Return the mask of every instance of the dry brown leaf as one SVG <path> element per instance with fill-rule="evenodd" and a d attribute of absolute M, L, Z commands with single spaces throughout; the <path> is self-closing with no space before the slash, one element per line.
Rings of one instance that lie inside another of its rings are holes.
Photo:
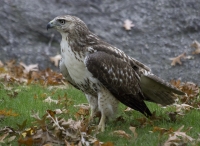
<path fill-rule="evenodd" d="M 39 116 L 39 112 L 36 112 L 32 111 L 30 116 L 38 120 L 42 120 L 41 119 Z"/>
<path fill-rule="evenodd" d="M 101 146 L 100 141 L 98 141 L 98 140 L 94 142 L 93 145 L 94 146 Z"/>
<path fill-rule="evenodd" d="M 58 109 L 53 110 L 57 113 L 55 114 L 63 114 L 64 112 L 64 114 L 68 113 L 68 110 L 66 109 L 61 109 L 63 110 L 59 109 Z"/>
<path fill-rule="evenodd" d="M 195 141 L 198 143 L 200 143 L 200 133 L 198 133 L 198 139 Z"/>
<path fill-rule="evenodd" d="M 27 66 L 27 65 L 22 62 L 18 63 L 25 69 L 23 70 L 25 74 L 27 74 L 31 71 L 36 71 L 34 72 L 38 71 L 38 64 L 32 64 Z"/>
<path fill-rule="evenodd" d="M 59 141 L 51 132 L 42 130 L 43 129 L 38 129 L 40 130 L 37 130 L 36 134 L 32 136 L 33 139 L 35 144 L 47 143 L 51 143 L 50 142 L 54 144 L 52 145 L 58 144 L 62 145 L 63 142 Z"/>
<path fill-rule="evenodd" d="M 172 133 L 173 131 L 173 129 L 172 128 L 168 129 L 163 128 L 155 126 L 154 128 L 153 126 L 153 132 L 159 132 L 160 133 L 160 137 L 161 136 L 166 133 Z"/>
<path fill-rule="evenodd" d="M 43 145 L 41 146 L 54 146 L 54 144 L 52 143 L 48 143 Z"/>
<path fill-rule="evenodd" d="M 177 88 L 181 90 L 182 89 L 180 89 L 182 84 L 181 81 L 182 80 L 171 80 L 170 83 Z"/>
<path fill-rule="evenodd" d="M 2 61 L 0 59 L 0 67 L 1 69 L 4 65 Z"/>
<path fill-rule="evenodd" d="M 48 110 L 46 111 L 48 115 L 47 117 L 51 117 L 54 121 L 55 119 L 56 112 L 51 110 Z"/>
<path fill-rule="evenodd" d="M 46 121 L 47 115 L 45 114 L 42 118 L 42 120 L 39 116 L 39 112 L 35 113 L 37 112 L 32 111 L 31 115 L 30 116 L 34 118 L 35 118 L 36 122 L 32 122 L 35 123 L 41 127 L 44 128 L 42 127 L 46 127 Z"/>
<path fill-rule="evenodd" d="M 10 133 L 6 133 L 0 136 L 0 143 L 5 143 L 4 140 L 9 134 Z"/>
<path fill-rule="evenodd" d="M 42 101 L 45 102 L 46 102 L 50 104 L 53 103 L 58 104 L 58 100 L 56 100 L 52 99 L 50 96 L 48 97 L 44 100 Z"/>
<path fill-rule="evenodd" d="M 11 61 L 7 61 L 6 64 L 8 68 L 10 68 L 14 66 L 16 62 L 15 60 L 9 60 Z"/>
<path fill-rule="evenodd" d="M 81 129 L 81 121 L 79 120 L 80 121 L 76 121 L 70 118 L 69 120 L 68 118 L 68 121 L 61 122 L 63 123 L 60 125 L 71 128 L 72 129 L 77 129 L 75 130 L 80 129 Z"/>
<path fill-rule="evenodd" d="M 132 137 L 124 131 L 122 130 L 117 130 L 112 133 L 115 135 L 117 135 L 124 138 L 129 139 Z"/>
<path fill-rule="evenodd" d="M 181 82 L 180 80 L 174 81 L 176 80 L 172 80 L 171 83 L 174 86 L 185 93 L 187 93 L 183 96 L 177 96 L 178 98 L 178 103 L 188 104 L 189 105 L 195 108 L 199 108 L 200 106 L 200 101 L 198 96 L 199 94 L 199 86 L 197 84 L 190 82 Z"/>
<path fill-rule="evenodd" d="M 175 108 L 176 106 L 176 111 L 177 113 L 181 113 L 187 111 L 185 112 L 189 111 L 195 107 L 193 107 L 187 104 L 174 104 Z"/>
<path fill-rule="evenodd" d="M 128 107 L 123 111 L 126 112 L 134 111 L 135 110 L 129 107 Z"/>
<path fill-rule="evenodd" d="M 195 40 L 195 41 L 192 42 L 191 47 L 195 48 L 195 51 L 191 53 L 194 54 L 200 54 L 200 43 L 199 42 Z"/>
<path fill-rule="evenodd" d="M 32 146 L 34 143 L 33 138 L 25 138 L 25 139 L 21 137 L 18 141 L 19 145 L 23 144 L 27 146 Z"/>
<path fill-rule="evenodd" d="M 81 103 L 83 104 L 74 105 L 74 107 L 77 107 L 83 109 L 89 110 L 90 109 L 90 105 L 87 103 Z"/>
<path fill-rule="evenodd" d="M 115 145 L 111 142 L 107 142 L 105 143 L 104 143 L 100 146 L 113 146 Z"/>
<path fill-rule="evenodd" d="M 171 66 L 175 66 L 177 63 L 181 65 L 182 64 L 181 59 L 184 59 L 186 57 L 186 53 L 182 53 L 182 54 L 176 57 L 172 58 L 169 59 L 172 60 Z"/>
<path fill-rule="evenodd" d="M 94 142 L 92 146 L 113 146 L 115 145 L 111 142 L 109 142 L 103 143 L 97 140 L 97 141 Z"/>
<path fill-rule="evenodd" d="M 89 115 L 89 109 L 81 108 L 77 111 L 78 116 L 79 115 L 81 115 L 85 116 Z"/>
<path fill-rule="evenodd" d="M 89 112 L 90 108 L 89 104 L 85 103 L 82 104 L 76 105 L 74 105 L 74 107 L 78 107 L 80 109 L 76 112 L 75 116 L 77 120 L 81 117 L 81 119 L 83 115 L 84 117 L 89 115 Z"/>
<path fill-rule="evenodd" d="M 10 109 L 9 110 L 7 109 L 3 109 L 1 110 L 0 111 L 0 116 L 4 116 L 2 117 L 7 116 L 11 116 L 15 117 L 19 115 L 20 114 L 18 114 L 14 112 Z"/>
<path fill-rule="evenodd" d="M 14 83 L 12 82 L 21 83 L 27 83 L 27 85 L 31 84 L 32 83 L 38 83 L 44 86 L 51 85 L 60 85 L 67 84 L 64 82 L 64 78 L 61 73 L 57 73 L 52 70 L 48 68 L 47 69 L 43 71 L 39 71 L 38 69 L 38 65 L 37 64 L 28 66 L 21 62 L 20 65 L 16 65 L 15 60 L 12 60 L 8 62 L 7 61 L 3 68 L 0 67 L 0 73 L 1 71 L 0 78 L 0 79 L 4 79 L 4 82 Z"/>
<path fill-rule="evenodd" d="M 139 122 L 139 126 L 144 127 L 148 125 L 153 125 L 153 121 L 149 119 L 145 118 L 147 117 L 141 117 L 143 118 L 139 118 L 135 119 Z"/>
<path fill-rule="evenodd" d="M 75 146 L 73 142 L 71 143 L 66 140 L 65 141 L 65 146 Z"/>
<path fill-rule="evenodd" d="M 57 55 L 53 57 L 50 57 L 50 61 L 53 62 L 56 67 L 59 65 L 59 62 L 61 59 L 62 58 L 60 54 Z"/>
<path fill-rule="evenodd" d="M 139 136 L 138 135 L 136 131 L 136 127 L 129 127 L 129 129 L 133 132 L 134 136 L 134 140 L 135 139 Z"/>
<path fill-rule="evenodd" d="M 194 59 L 194 56 L 189 55 L 185 57 L 185 59 L 192 60 Z"/>
<path fill-rule="evenodd" d="M 12 91 L 6 94 L 11 98 L 16 98 L 18 94 L 18 92 L 16 91 Z"/>
<path fill-rule="evenodd" d="M 15 140 L 16 136 L 12 136 L 6 139 L 7 142 L 11 142 L 11 141 Z"/>
<path fill-rule="evenodd" d="M 124 22 L 123 28 L 124 26 L 125 30 L 131 30 L 132 27 L 134 27 L 134 24 L 132 24 L 132 21 L 128 19 L 127 18 Z"/>
<path fill-rule="evenodd" d="M 32 71 L 30 72 L 29 73 L 29 79 L 33 80 L 37 80 L 40 79 L 41 75 L 40 72 Z"/>
<path fill-rule="evenodd" d="M 31 117 L 32 116 L 36 122 L 32 123 L 37 126 L 35 126 L 25 129 L 27 125 L 26 124 L 26 119 L 20 126 L 19 123 L 17 129 L 10 127 L 9 134 L 3 141 L 7 142 L 11 141 L 16 140 L 16 134 L 18 138 L 19 133 L 21 133 L 18 139 L 18 145 L 25 145 L 29 146 L 36 145 L 43 145 L 47 146 L 56 145 L 64 145 L 66 140 L 72 145 L 81 146 L 85 145 L 81 142 L 85 142 L 85 144 L 91 145 L 98 140 L 89 134 L 97 134 L 96 127 L 88 124 L 87 117 L 84 119 L 73 121 L 65 125 L 68 121 L 65 120 L 60 114 L 68 112 L 67 110 L 63 109 L 57 109 L 53 111 L 48 110 L 47 113 L 40 118 L 38 113 L 32 113 Z M 30 71 L 35 69 L 34 68 L 23 65 L 15 64 L 15 61 L 11 61 L 7 63 L 10 65 L 3 66 L 6 68 L 3 73 L 6 73 L 9 77 L 4 76 L 5 82 L 11 83 L 15 82 L 20 84 L 20 78 L 27 79 L 29 84 L 38 83 L 44 86 L 55 85 L 63 85 L 64 77 L 59 73 L 53 72 L 50 68 L 43 71 L 34 72 L 36 71 Z M 71 100 L 65 95 L 62 97 L 59 96 L 58 101 L 50 98 L 54 95 L 55 96 L 54 92 L 49 93 L 51 94 L 36 94 L 31 97 L 36 100 L 40 98 L 45 101 L 50 103 L 52 102 L 65 105 L 72 104 L 72 100 Z M 89 109 L 88 103 L 87 105 L 80 105 L 81 110 L 78 113 L 84 115 L 88 114 L 87 108 Z M 17 94 L 12 91 L 18 92 L 11 88 L 8 88 L 9 91 L 5 91 L 8 93 L 13 92 L 15 94 Z M 107 146 L 113 146 L 113 144 L 109 143 L 103 143 Z M 7 110 L 6 113 L 10 115 L 13 113 Z M 101 145 L 103 145 L 101 141 L 97 142 Z M 0 112 L 5 114 L 5 110 Z M 55 87 L 53 91 L 56 92 Z M 83 125 L 85 126 L 83 132 Z M 24 72 L 29 72 L 28 74 Z M 10 66 L 8 70 L 8 66 Z M 16 75 L 16 71 L 18 72 Z"/>
<path fill-rule="evenodd" d="M 173 146 L 171 145 L 176 146 L 180 146 L 180 144 L 186 143 L 186 144 L 190 142 L 194 141 L 194 139 L 186 134 L 186 132 L 190 130 L 192 127 L 188 128 L 186 131 L 182 132 L 182 130 L 184 127 L 185 126 L 181 126 L 178 130 L 170 134 L 169 133 L 169 137 L 168 139 L 164 144 L 164 146 Z"/>

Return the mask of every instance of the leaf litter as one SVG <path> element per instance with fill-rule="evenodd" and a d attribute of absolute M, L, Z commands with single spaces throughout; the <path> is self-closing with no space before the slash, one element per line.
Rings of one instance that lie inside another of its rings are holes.
<path fill-rule="evenodd" d="M 19 145 L 42 145 L 51 146 L 56 145 L 79 146 L 87 145 L 100 146 L 114 146 L 113 142 L 102 142 L 95 137 L 99 132 L 95 126 L 90 124 L 88 119 L 89 115 L 89 110 L 90 108 L 88 104 L 75 105 L 74 107 L 79 108 L 74 116 L 75 120 L 71 118 L 67 119 L 63 118 L 62 114 L 69 114 L 68 110 L 64 108 L 66 104 L 72 104 L 72 100 L 65 95 L 55 100 L 45 93 L 40 96 L 45 99 L 42 101 L 52 104 L 59 104 L 63 105 L 63 109 L 47 110 L 46 113 L 41 118 L 38 112 L 32 112 L 31 116 L 34 120 L 32 127 L 26 128 L 26 120 L 21 123 L 23 124 L 18 124 L 16 129 L 8 126 L 0 129 L 0 143 L 12 142 L 17 139 Z M 46 87 L 48 86 L 49 90 L 55 90 L 63 88 L 66 88 L 66 82 L 63 76 L 59 73 L 54 72 L 50 69 L 40 71 L 36 65 L 26 65 L 22 63 L 17 64 L 15 60 L 12 60 L 5 63 L 0 62 L 0 79 L 5 90 L 10 98 L 16 98 L 20 90 L 15 90 L 11 85 L 12 83 L 21 85 L 40 84 Z M 131 124 L 130 130 L 131 134 L 128 133 L 123 130 L 116 130 L 112 132 L 112 134 L 127 139 L 136 139 L 141 136 L 136 131 L 137 127 L 153 126 L 153 133 L 158 132 L 160 133 L 158 139 L 161 139 L 162 135 L 167 135 L 169 139 L 161 141 L 162 145 L 166 146 L 175 145 L 181 145 L 189 143 L 195 144 L 199 144 L 200 138 L 196 140 L 185 133 L 189 132 L 191 127 L 184 131 L 183 130 L 183 126 L 176 131 L 172 128 L 167 129 L 155 126 L 157 121 L 163 119 L 167 120 L 166 117 L 159 116 L 158 117 L 154 111 L 152 118 L 148 119 L 144 117 L 140 118 L 137 118 L 138 124 Z M 177 121 L 178 116 L 183 116 L 194 109 L 199 110 L 200 106 L 199 93 L 199 86 L 190 82 L 182 82 L 179 80 L 172 80 L 171 84 L 187 94 L 183 96 L 178 96 L 175 104 L 170 106 L 175 107 L 175 111 L 168 113 L 170 121 L 175 122 Z M 11 110 L 13 109 L 4 109 L 0 111 L 0 116 L 17 116 L 19 115 Z M 127 114 L 135 111 L 127 107 L 123 112 Z M 37 99 L 40 95 L 35 95 L 34 98 Z M 120 118 L 124 121 L 124 117 Z"/>

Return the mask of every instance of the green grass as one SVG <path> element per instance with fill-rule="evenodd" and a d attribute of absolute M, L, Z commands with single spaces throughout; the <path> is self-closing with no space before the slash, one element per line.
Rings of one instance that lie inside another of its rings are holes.
<path fill-rule="evenodd" d="M 38 85 L 22 86 L 17 86 L 16 84 L 12 90 L 17 90 L 18 94 L 16 97 L 10 97 L 6 94 L 12 91 L 5 91 L 3 84 L 0 84 L 0 110 L 7 109 L 7 110 L 12 109 L 13 112 L 19 114 L 17 117 L 9 116 L 4 117 L 0 122 L 0 129 L 6 126 L 17 128 L 17 124 L 22 124 L 24 120 L 27 120 L 27 128 L 32 125 L 34 119 L 30 116 L 32 111 L 39 112 L 40 116 L 44 115 L 47 109 L 53 110 L 58 109 L 65 108 L 71 111 L 67 118 L 71 117 L 74 118 L 74 114 L 77 110 L 73 105 L 75 104 L 86 103 L 87 101 L 83 94 L 79 91 L 73 88 L 65 89 L 54 89 L 50 90 L 47 88 Z M 136 119 L 145 117 L 138 112 L 134 111 L 128 114 L 124 113 L 125 106 L 120 103 L 119 110 L 117 116 L 122 116 L 125 121 L 112 122 L 114 121 L 109 121 L 106 126 L 106 131 L 97 135 L 97 138 L 101 141 L 105 142 L 109 141 L 113 142 L 115 146 L 158 146 L 160 142 L 164 142 L 167 138 L 165 135 L 160 141 L 159 136 L 159 132 L 152 133 L 148 131 L 152 131 L 154 126 L 156 126 L 168 129 L 172 127 L 175 131 L 183 125 L 185 126 L 184 130 L 189 127 L 193 127 L 187 134 L 192 137 L 196 139 L 198 138 L 198 133 L 200 133 L 199 118 L 200 120 L 200 112 L 197 110 L 192 110 L 185 114 L 187 115 L 181 117 L 175 122 L 170 122 L 169 120 L 162 119 L 154 122 L 154 125 L 149 125 L 142 127 L 137 127 L 136 131 L 138 134 L 137 140 L 133 138 L 129 139 L 121 138 L 118 136 L 112 134 L 113 131 L 118 130 L 124 130 L 133 137 L 133 135 L 129 129 L 130 125 L 139 125 Z M 52 103 L 50 104 L 42 102 L 46 97 L 51 96 L 52 99 L 58 99 L 59 96 L 63 97 L 66 93 L 68 98 L 72 101 L 70 105 L 66 104 L 61 105 Z M 166 119 L 168 115 L 165 113 L 175 111 L 175 108 L 168 108 L 164 109 L 156 104 L 150 103 L 146 103 L 151 111 L 156 111 L 156 115 L 166 116 Z M 45 98 L 43 97 L 44 93 L 47 94 Z M 17 145 L 16 141 L 11 144 Z"/>
<path fill-rule="evenodd" d="M 70 113 L 71 115 L 75 113 L 76 109 L 72 107 L 74 106 L 70 104 L 68 108 L 67 106 L 69 105 L 63 105 L 51 103 L 52 104 L 42 102 L 49 96 L 53 99 L 57 100 L 59 96 L 65 96 L 65 94 L 67 94 L 67 98 L 72 99 L 72 104 L 78 104 L 86 101 L 83 94 L 79 91 L 73 88 L 71 88 L 68 90 L 64 90 L 58 89 L 56 92 L 56 89 L 49 90 L 48 88 L 43 87 L 39 85 L 34 85 L 30 86 L 17 86 L 12 90 L 17 90 L 19 94 L 15 97 L 10 97 L 6 94 L 10 92 L 11 91 L 5 91 L 1 85 L 0 96 L 0 101 L 1 99 L 0 106 L 0 110 L 5 109 L 9 110 L 10 108 L 14 112 L 19 114 L 19 116 L 15 117 L 9 116 L 11 117 L 7 117 L 0 123 L 0 127 L 7 126 L 12 126 L 10 127 L 16 126 L 16 123 L 20 124 L 25 120 L 27 119 L 27 126 L 30 126 L 31 122 L 33 118 L 29 116 L 31 115 L 32 111 L 37 112 L 39 112 L 40 117 L 41 116 L 45 114 L 47 109 L 48 110 L 52 110 L 64 108 L 70 109 Z"/>

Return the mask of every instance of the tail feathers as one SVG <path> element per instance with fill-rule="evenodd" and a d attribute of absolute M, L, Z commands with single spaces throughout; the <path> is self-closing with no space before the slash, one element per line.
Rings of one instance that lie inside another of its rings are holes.
<path fill-rule="evenodd" d="M 147 74 L 149 75 L 142 75 L 141 80 L 141 88 L 145 98 L 145 100 L 153 102 L 160 104 L 164 106 L 169 105 L 173 103 L 176 97 L 174 94 L 183 95 L 185 95 L 185 93 L 184 93 L 165 81 L 152 74 Z"/>
<path fill-rule="evenodd" d="M 152 114 L 143 100 L 142 101 L 143 95 L 141 93 L 135 94 L 137 95 L 129 94 L 116 94 L 116 91 L 113 95 L 122 103 L 127 106 L 142 113 L 143 114 L 147 117 L 153 116 L 152 115 Z"/>

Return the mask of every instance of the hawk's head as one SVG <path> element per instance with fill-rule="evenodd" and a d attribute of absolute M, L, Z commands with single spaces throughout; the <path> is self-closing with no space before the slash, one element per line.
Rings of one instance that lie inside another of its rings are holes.
<path fill-rule="evenodd" d="M 59 16 L 55 18 L 47 24 L 47 30 L 51 28 L 54 28 L 61 33 L 66 33 L 78 30 L 80 32 L 82 30 L 87 31 L 85 30 L 89 30 L 88 29 L 85 23 L 80 19 L 74 16 L 66 15 L 62 16 Z"/>

